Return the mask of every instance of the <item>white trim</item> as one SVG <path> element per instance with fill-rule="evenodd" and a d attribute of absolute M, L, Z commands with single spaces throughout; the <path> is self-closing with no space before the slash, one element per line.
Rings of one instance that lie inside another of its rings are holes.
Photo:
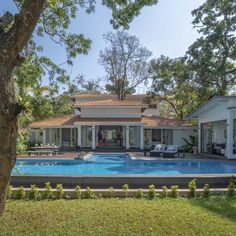
<path fill-rule="evenodd" d="M 227 118 L 227 122 L 226 124 L 227 128 L 227 132 L 226 147 L 226 153 L 227 159 L 233 159 L 235 158 L 233 152 L 233 137 L 234 123 L 233 110 L 228 110 Z"/>
<path fill-rule="evenodd" d="M 115 122 L 109 121 L 107 122 L 75 122 L 74 125 L 77 126 L 79 125 L 84 126 L 89 126 L 93 125 L 100 126 L 123 126 L 128 124 L 130 126 L 140 126 L 144 124 L 140 122 Z"/>
<path fill-rule="evenodd" d="M 197 130 L 198 128 L 197 126 L 187 127 L 180 127 L 176 126 L 178 127 L 166 126 L 145 126 L 144 124 L 144 128 L 147 129 L 174 129 L 172 130 L 177 129 L 183 130 L 188 129 Z"/>
<path fill-rule="evenodd" d="M 144 147 L 144 130 L 143 126 L 140 126 L 140 149 L 143 149 Z"/>
<path fill-rule="evenodd" d="M 130 148 L 129 141 L 129 127 L 127 124 L 125 133 L 126 135 L 126 149 L 129 149 Z"/>
<path fill-rule="evenodd" d="M 94 125 L 92 125 L 92 149 L 96 149 L 96 126 Z"/>

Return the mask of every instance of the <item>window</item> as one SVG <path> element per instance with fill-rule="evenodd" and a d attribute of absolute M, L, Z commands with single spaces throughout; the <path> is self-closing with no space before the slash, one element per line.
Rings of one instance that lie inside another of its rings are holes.
<path fill-rule="evenodd" d="M 161 143 L 161 129 L 153 129 L 152 132 L 152 142 L 157 143 Z"/>

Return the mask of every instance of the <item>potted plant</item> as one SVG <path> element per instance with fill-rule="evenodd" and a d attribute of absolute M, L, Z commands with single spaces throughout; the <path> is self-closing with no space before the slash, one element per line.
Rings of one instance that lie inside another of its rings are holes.
<path fill-rule="evenodd" d="M 186 145 L 183 146 L 183 149 L 187 152 L 192 152 L 193 154 L 197 154 L 198 152 L 198 137 L 196 136 L 190 135 L 189 138 L 189 140 L 188 140 L 184 138 L 181 138 L 185 141 Z"/>

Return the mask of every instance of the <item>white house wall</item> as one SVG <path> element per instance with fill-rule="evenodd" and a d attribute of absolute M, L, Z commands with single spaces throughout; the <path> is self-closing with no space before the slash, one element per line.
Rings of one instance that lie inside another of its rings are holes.
<path fill-rule="evenodd" d="M 184 138 L 188 140 L 189 140 L 189 136 L 192 135 L 196 136 L 197 135 L 197 131 L 196 131 L 192 129 L 174 129 L 173 132 L 173 144 L 177 145 L 182 146 L 186 144 L 184 140 L 182 139 Z"/>
<path fill-rule="evenodd" d="M 114 107 L 110 108 L 81 108 L 81 117 L 84 118 L 137 118 L 141 117 L 141 108 L 119 108 Z"/>
<path fill-rule="evenodd" d="M 202 123 L 212 122 L 214 121 L 227 120 L 227 105 L 226 103 L 222 103 L 218 105 L 217 106 L 212 108 L 200 115 L 199 116 L 199 122 Z M 233 118 L 236 118 L 236 114 L 235 117 Z"/>

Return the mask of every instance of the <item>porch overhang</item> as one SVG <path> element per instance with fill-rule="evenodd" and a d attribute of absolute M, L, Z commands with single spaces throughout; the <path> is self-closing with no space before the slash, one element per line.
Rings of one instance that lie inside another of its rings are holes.
<path fill-rule="evenodd" d="M 74 126 L 89 126 L 93 125 L 98 126 L 128 126 L 143 126 L 142 119 L 140 118 L 79 118 L 75 123 L 74 121 Z"/>
<path fill-rule="evenodd" d="M 230 101 L 233 101 L 234 105 L 236 101 L 236 96 L 215 96 L 198 108 L 190 113 L 186 116 L 185 115 L 185 119 L 198 119 L 200 115 L 212 108 L 218 106 L 223 103 L 227 105 L 226 106 L 227 109 L 234 108 L 234 106 L 232 106 Z"/>

